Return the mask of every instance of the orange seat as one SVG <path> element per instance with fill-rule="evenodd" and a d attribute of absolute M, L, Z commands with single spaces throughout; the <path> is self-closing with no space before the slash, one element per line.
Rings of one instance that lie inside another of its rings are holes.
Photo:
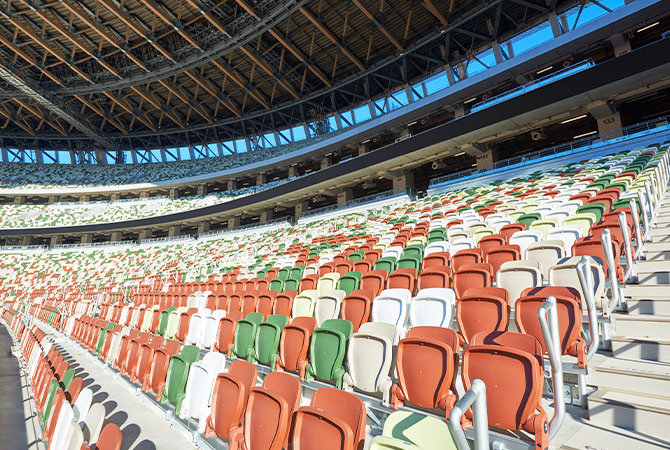
<path fill-rule="evenodd" d="M 432 336 L 430 337 L 407 337 L 399 342 L 397 350 L 397 366 L 398 382 L 392 387 L 392 405 L 395 410 L 407 401 L 424 408 L 439 408 L 449 412 L 457 400 L 457 393 L 451 391 L 451 386 L 457 366 L 455 364 L 454 349 L 447 343 Z"/>
<path fill-rule="evenodd" d="M 451 261 L 451 267 L 454 272 L 458 271 L 462 266 L 472 264 L 478 264 L 484 262 L 484 254 L 481 248 L 473 248 L 471 249 L 466 249 L 460 250 L 453 255 Z"/>
<path fill-rule="evenodd" d="M 142 345 L 148 342 L 150 337 L 149 333 L 142 333 L 137 339 L 133 339 L 129 344 L 127 354 L 125 360 L 121 364 L 119 370 L 122 375 L 129 374 L 133 372 L 139 356 L 140 350 Z"/>
<path fill-rule="evenodd" d="M 477 333 L 483 331 L 487 332 L 502 331 L 506 331 L 508 327 L 510 312 L 510 304 L 508 291 L 502 288 L 485 287 L 483 288 L 470 288 L 465 291 L 465 295 L 459 298 L 456 304 L 456 318 L 460 332 L 467 343 L 471 342 L 472 337 Z"/>
<path fill-rule="evenodd" d="M 295 414 L 290 433 L 288 447 L 297 450 L 321 449 L 326 450 L 363 450 L 367 415 L 365 406 L 361 399 L 350 393 L 334 388 L 324 387 L 316 391 L 313 396 L 310 405 L 299 409 Z"/>
<path fill-rule="evenodd" d="M 481 263 L 477 264 L 467 264 L 454 273 L 454 288 L 457 298 L 459 298 L 464 295 L 465 291 L 470 288 L 480 288 L 492 286 L 493 281 L 492 268 L 489 263 Z"/>
<path fill-rule="evenodd" d="M 182 342 L 185 340 L 190 324 L 191 316 L 197 312 L 197 308 L 189 308 L 188 310 L 181 313 L 178 320 L 177 329 L 175 336 L 176 339 Z"/>
<path fill-rule="evenodd" d="M 303 277 L 300 281 L 299 286 L 299 292 L 303 292 L 305 290 L 311 290 L 316 289 L 316 286 L 321 275 L 314 274 L 310 274 L 312 275 L 307 275 Z"/>
<path fill-rule="evenodd" d="M 335 262 L 331 262 L 323 264 L 319 267 L 318 272 L 318 278 L 322 277 L 327 274 L 335 272 L 335 268 L 336 264 Z"/>
<path fill-rule="evenodd" d="M 256 385 L 257 370 L 255 365 L 247 361 L 237 360 L 232 363 L 228 372 L 219 374 L 216 379 L 212 396 L 211 409 L 211 414 L 206 420 L 205 437 L 209 438 L 215 435 L 223 439 L 227 439 L 230 431 L 234 428 L 240 427 L 250 390 Z"/>
<path fill-rule="evenodd" d="M 294 290 L 286 290 L 280 294 L 276 295 L 273 307 L 272 314 L 280 314 L 289 317 L 291 316 L 293 301 L 298 292 Z"/>
<path fill-rule="evenodd" d="M 525 223 L 514 223 L 503 226 L 498 233 L 506 237 L 509 242 L 509 240 L 513 234 L 519 231 L 525 231 L 526 227 Z"/>
<path fill-rule="evenodd" d="M 77 400 L 78 396 L 81 391 L 83 387 L 83 379 L 80 377 L 75 377 L 70 384 L 66 393 L 65 393 L 67 401 L 73 406 L 76 400 Z"/>
<path fill-rule="evenodd" d="M 280 340 L 279 353 L 279 357 L 277 361 L 277 370 L 285 370 L 299 373 L 301 379 L 305 379 L 305 371 L 307 364 L 307 355 L 313 331 L 316 327 L 316 319 L 312 317 L 295 317 L 290 324 L 284 327 Z"/>
<path fill-rule="evenodd" d="M 507 430 L 524 430 L 535 436 L 535 448 L 548 449 L 548 419 L 541 403 L 544 376 L 542 366 L 532 354 L 515 348 L 493 345 L 472 345 L 463 351 L 462 375 L 463 385 L 466 390 L 470 389 L 473 380 L 480 379 L 485 383 L 489 426 Z"/>
<path fill-rule="evenodd" d="M 597 260 L 601 262 L 606 276 L 609 278 L 609 268 L 602 243 L 600 235 L 595 236 L 588 236 L 579 238 L 573 243 L 572 250 L 572 256 L 591 256 L 597 258 Z M 621 254 L 620 250 L 622 246 L 617 240 L 615 235 L 611 233 L 612 249 L 615 266 L 615 272 L 620 283 L 623 283 L 624 271 L 619 262 L 621 258 Z"/>
<path fill-rule="evenodd" d="M 417 270 L 413 268 L 401 268 L 395 270 L 392 274 L 388 276 L 387 285 L 387 289 L 406 289 L 413 293 L 415 291 L 417 274 Z"/>
<path fill-rule="evenodd" d="M 374 270 L 369 272 L 361 278 L 360 289 L 368 290 L 372 290 L 377 297 L 386 287 L 387 283 L 388 275 L 387 271 L 383 270 Z"/>
<path fill-rule="evenodd" d="M 454 367 L 452 380 L 450 390 L 456 394 L 456 378 L 457 380 L 460 352 L 464 342 L 461 336 L 456 331 L 449 328 L 434 326 L 416 326 L 410 328 L 407 333 L 406 338 L 425 339 L 432 339 L 446 344 L 453 350 L 454 363 Z"/>
<path fill-rule="evenodd" d="M 113 423 L 107 423 L 102 429 L 102 430 L 95 445 L 96 450 L 120 450 L 121 445 L 123 437 L 122 432 L 119 426 Z"/>
<path fill-rule="evenodd" d="M 481 238 L 478 243 L 478 247 L 482 249 L 485 255 L 490 251 L 507 244 L 508 238 L 503 234 L 493 234 Z"/>
<path fill-rule="evenodd" d="M 417 291 L 428 288 L 451 288 L 453 283 L 453 274 L 451 268 L 444 266 L 434 266 L 429 268 L 424 268 L 423 272 L 418 277 L 418 284 Z"/>
<path fill-rule="evenodd" d="M 245 294 L 242 299 L 241 311 L 244 318 L 248 313 L 252 312 L 256 312 L 257 305 L 258 303 L 258 299 L 256 295 L 250 294 Z"/>
<path fill-rule="evenodd" d="M 357 332 L 361 325 L 369 320 L 372 304 L 375 294 L 371 289 L 359 289 L 351 292 L 351 294 L 344 298 L 341 307 L 340 313 L 342 318 L 351 322 L 353 326 L 353 332 Z"/>
<path fill-rule="evenodd" d="M 364 275 L 373 269 L 374 261 L 373 259 L 364 258 L 356 262 L 354 265 L 353 271 L 357 271 L 362 273 Z"/>
<path fill-rule="evenodd" d="M 229 314 L 225 317 L 221 318 L 218 325 L 216 339 L 214 345 L 214 351 L 225 353 L 229 355 L 233 345 L 237 322 L 243 318 L 241 311 L 237 311 Z"/>
<path fill-rule="evenodd" d="M 492 265 L 492 274 L 495 280 L 498 271 L 503 263 L 509 261 L 515 261 L 521 259 L 521 250 L 519 245 L 503 245 L 491 250 L 486 254 L 485 261 Z"/>
<path fill-rule="evenodd" d="M 423 271 L 433 267 L 441 267 L 450 266 L 451 261 L 451 257 L 449 252 L 435 252 L 428 255 L 423 258 L 422 265 Z"/>
<path fill-rule="evenodd" d="M 229 296 L 228 308 L 227 311 L 228 314 L 236 312 L 241 312 L 242 304 L 242 297 L 237 294 L 233 294 Z"/>
<path fill-rule="evenodd" d="M 580 294 L 576 289 L 568 287 L 550 287 L 533 288 L 525 290 L 515 304 L 515 322 L 519 331 L 536 337 L 542 345 L 543 354 L 548 354 L 538 319 L 538 311 L 549 295 L 555 297 L 559 324 L 559 337 L 561 345 L 561 351 L 563 355 L 577 356 L 579 368 L 585 368 L 587 364 L 586 357 L 586 344 L 584 339 L 581 335 L 581 328 L 583 315 Z"/>
<path fill-rule="evenodd" d="M 263 314 L 266 320 L 269 315 L 273 314 L 273 309 L 274 307 L 276 294 L 272 291 L 259 295 L 256 306 L 256 312 Z"/>
<path fill-rule="evenodd" d="M 348 272 L 353 271 L 354 264 L 353 261 L 347 260 L 346 261 L 342 261 L 337 263 L 335 266 L 335 272 L 341 274 L 339 275 L 343 275 Z"/>
<path fill-rule="evenodd" d="M 165 340 L 160 336 L 154 336 L 150 342 L 141 345 L 134 369 L 130 373 L 130 381 L 134 383 L 138 381 L 142 382 L 145 376 L 148 375 L 153 359 L 154 351 L 162 347 Z"/>

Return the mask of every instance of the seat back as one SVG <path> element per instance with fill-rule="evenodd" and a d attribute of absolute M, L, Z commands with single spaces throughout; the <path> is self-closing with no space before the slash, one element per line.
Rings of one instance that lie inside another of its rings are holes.
<path fill-rule="evenodd" d="M 561 260 L 554 266 L 549 269 L 549 285 L 554 286 L 561 286 L 574 288 L 579 294 L 579 296 L 582 300 L 582 308 L 586 309 L 585 296 L 578 277 L 576 268 L 582 257 L 574 256 L 569 258 L 565 258 Z M 590 256 L 586 256 L 590 269 L 590 276 L 592 277 L 594 290 L 594 300 L 598 309 L 607 308 L 607 299 L 605 289 L 605 277 L 602 265 L 600 264 Z"/>
<path fill-rule="evenodd" d="M 300 316 L 312 317 L 314 316 L 314 312 L 316 301 L 318 297 L 318 290 L 304 290 L 293 299 L 292 317 L 302 317 Z"/>
<path fill-rule="evenodd" d="M 500 288 L 486 287 L 488 288 L 472 288 L 465 291 L 465 295 L 460 298 L 456 304 L 456 318 L 459 329 L 466 342 L 471 342 L 472 336 L 481 331 L 491 332 L 496 331 L 504 331 L 508 329 L 510 307 L 509 294 L 506 289 Z"/>
<path fill-rule="evenodd" d="M 262 364 L 274 367 L 276 360 L 279 356 L 279 344 L 283 328 L 288 324 L 288 317 L 283 315 L 271 315 L 263 322 L 259 324 L 254 349 L 254 360 Z"/>
<path fill-rule="evenodd" d="M 384 270 L 374 270 L 369 272 L 362 277 L 360 285 L 360 289 L 371 290 L 373 291 L 375 296 L 379 295 L 382 291 L 386 289 L 387 282 L 388 276 L 388 272 Z"/>
<path fill-rule="evenodd" d="M 337 289 L 325 292 L 318 297 L 315 304 L 315 316 L 318 326 L 321 326 L 325 320 L 337 318 L 339 315 L 342 301 L 346 294 L 346 291 Z"/>
<path fill-rule="evenodd" d="M 527 260 L 534 260 L 540 263 L 542 270 L 543 280 L 548 280 L 549 268 L 555 265 L 561 259 L 565 257 L 565 248 L 562 240 L 545 240 L 530 245 L 526 252 Z"/>
<path fill-rule="evenodd" d="M 307 353 L 313 332 L 316 327 L 316 319 L 309 317 L 297 317 L 288 325 L 284 327 L 280 341 L 280 361 L 279 363 L 284 370 L 295 371 L 299 371 L 299 362 L 307 360 Z"/>
<path fill-rule="evenodd" d="M 219 320 L 216 339 L 214 345 L 214 350 L 225 353 L 230 353 L 233 344 L 234 338 L 236 332 L 237 322 L 243 317 L 240 311 L 228 314 Z"/>
<path fill-rule="evenodd" d="M 352 292 L 351 294 L 344 298 L 341 307 L 341 317 L 352 322 L 354 332 L 358 331 L 361 325 L 369 320 L 374 294 L 372 290 L 361 289 Z"/>
<path fill-rule="evenodd" d="M 409 290 L 412 294 L 415 290 L 416 281 L 417 275 L 417 268 L 397 268 L 393 273 L 389 275 L 387 283 L 388 289 L 404 289 Z"/>
<path fill-rule="evenodd" d="M 490 264 L 486 263 L 480 263 L 476 264 L 466 264 L 454 273 L 454 288 L 457 298 L 460 298 L 468 288 L 477 288 L 490 287 L 493 282 L 492 268 Z"/>
<path fill-rule="evenodd" d="M 272 314 L 280 314 L 290 316 L 292 312 L 294 299 L 298 292 L 294 290 L 286 290 L 275 297 L 273 306 L 272 310 Z M 261 312 L 265 311 L 258 311 Z"/>
<path fill-rule="evenodd" d="M 374 437 L 370 442 L 369 450 L 395 450 L 404 449 L 441 450 L 454 450 L 458 449 L 448 424 L 443 420 L 410 411 L 396 411 L 387 417 L 384 423 L 382 436 Z"/>
<path fill-rule="evenodd" d="M 257 334 L 258 326 L 262 320 L 262 314 L 256 313 L 250 313 L 243 319 L 238 321 L 235 330 L 235 337 L 232 349 L 232 354 L 239 358 L 248 359 L 251 351 L 254 346 Z"/>
<path fill-rule="evenodd" d="M 349 342 L 349 347 L 347 353 L 347 360 L 348 372 L 345 378 L 345 382 L 359 390 L 370 394 L 378 392 L 384 394 L 387 401 L 390 393 L 391 383 L 390 373 L 392 366 L 392 357 L 393 347 L 397 338 L 397 333 L 394 327 L 389 324 L 377 323 L 368 323 L 358 332 L 353 334 Z"/>
<path fill-rule="evenodd" d="M 420 275 L 419 273 L 417 287 L 418 291 L 428 288 L 451 288 L 453 283 L 453 274 L 451 268 L 444 266 L 435 266 L 431 267 L 425 268 Z"/>
<path fill-rule="evenodd" d="M 516 301 L 519 297 L 524 289 L 542 285 L 542 274 L 541 263 L 534 260 L 521 260 L 519 261 L 510 261 L 503 264 L 498 272 L 497 282 L 497 286 L 505 289 L 509 292 L 510 298 L 512 302 Z"/>
<path fill-rule="evenodd" d="M 379 296 L 374 299 L 372 307 L 372 320 L 376 322 L 383 322 L 392 324 L 400 328 L 404 327 L 407 314 L 407 310 L 411 295 L 410 290 L 400 289 L 385 289 Z"/>
<path fill-rule="evenodd" d="M 503 245 L 505 246 L 500 246 L 490 251 L 486 254 L 485 261 L 491 264 L 494 280 L 498 271 L 504 262 L 520 260 L 520 247 L 517 245 Z"/>
<path fill-rule="evenodd" d="M 246 361 L 237 360 L 232 363 L 228 372 L 219 374 L 216 379 L 212 396 L 212 403 L 210 416 L 208 417 L 205 437 L 209 437 L 214 434 L 223 439 L 227 439 L 229 433 L 232 428 L 240 425 L 250 391 L 256 385 L 257 369 L 254 365 Z"/>
<path fill-rule="evenodd" d="M 444 288 L 428 288 L 420 290 L 417 294 L 411 301 L 409 305 L 410 326 L 431 326 L 448 327 L 451 323 L 455 307 L 455 294 L 452 289 Z"/>

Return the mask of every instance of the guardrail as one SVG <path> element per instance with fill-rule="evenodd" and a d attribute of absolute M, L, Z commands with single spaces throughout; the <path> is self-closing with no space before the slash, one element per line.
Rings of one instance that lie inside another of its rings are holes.
<path fill-rule="evenodd" d="M 483 175 L 498 169 L 532 161 L 537 159 L 555 155 L 557 156 L 577 150 L 584 150 L 588 147 L 595 148 L 596 144 L 601 146 L 613 143 L 617 141 L 634 137 L 650 132 L 661 131 L 663 128 L 670 129 L 670 115 L 667 115 L 641 123 L 635 124 L 605 133 L 601 134 L 595 134 L 591 136 L 532 152 L 495 162 L 490 169 L 484 170 L 480 168 L 474 168 L 461 171 L 435 178 L 430 180 L 429 186 L 432 187 L 437 185 L 467 177 L 473 175 Z"/>
<path fill-rule="evenodd" d="M 376 201 L 384 200 L 405 195 L 414 195 L 414 189 L 408 188 L 403 192 L 396 192 L 392 190 L 389 190 L 350 200 L 341 205 L 331 205 L 309 210 L 301 215 L 300 219 L 328 212 L 347 208 L 353 206 Z"/>

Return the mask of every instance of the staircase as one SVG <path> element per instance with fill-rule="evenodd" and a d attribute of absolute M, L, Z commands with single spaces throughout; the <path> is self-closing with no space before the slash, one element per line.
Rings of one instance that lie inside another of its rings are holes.
<path fill-rule="evenodd" d="M 588 399 L 589 422 L 602 427 L 619 427 L 645 437 L 658 437 L 657 444 L 670 442 L 670 195 L 663 200 L 651 236 L 651 242 L 645 245 L 645 260 L 636 263 L 639 283 L 624 287 L 624 295 L 627 299 L 628 312 L 612 314 L 616 329 L 612 342 L 612 356 L 591 371 L 588 383 L 599 387 Z"/>

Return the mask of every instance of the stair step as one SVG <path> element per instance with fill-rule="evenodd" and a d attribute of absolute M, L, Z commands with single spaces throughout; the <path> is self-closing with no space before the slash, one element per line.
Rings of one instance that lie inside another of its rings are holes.
<path fill-rule="evenodd" d="M 637 393 L 649 395 L 656 395 L 665 394 L 670 395 L 670 366 L 657 362 L 634 360 L 615 358 L 610 358 L 597 367 L 596 367 L 592 378 L 589 382 L 594 384 L 601 388 L 610 388 L 624 390 Z"/>
<path fill-rule="evenodd" d="M 645 252 L 645 256 L 647 261 L 665 261 L 670 260 L 670 250 L 666 250 L 668 251 L 661 251 Z"/>
<path fill-rule="evenodd" d="M 659 361 L 666 362 L 670 361 L 670 340 L 646 338 L 627 336 L 616 336 L 611 339 L 613 357 L 617 358 L 636 359 L 650 361 Z"/>
<path fill-rule="evenodd" d="M 656 435 L 660 437 L 670 438 L 670 397 L 657 395 L 647 395 L 623 390 L 608 388 L 600 388 L 588 397 L 588 409 L 591 422 L 609 427 L 614 426 L 634 430 L 640 433 Z"/>
<path fill-rule="evenodd" d="M 645 253 L 652 252 L 659 252 L 670 251 L 670 242 L 648 242 L 644 244 L 644 249 Z"/>
<path fill-rule="evenodd" d="M 648 284 L 644 285 L 640 284 L 634 285 L 626 285 L 623 289 L 623 296 L 630 298 L 657 299 L 666 299 L 670 298 L 670 287 L 667 285 L 660 285 Z"/>
<path fill-rule="evenodd" d="M 655 298 L 632 298 L 627 300 L 628 310 L 628 315 L 653 315 L 670 316 L 670 298 L 663 299 Z"/>
<path fill-rule="evenodd" d="M 581 425 L 577 432 L 572 435 L 560 448 L 560 450 L 650 450 L 670 449 L 670 444 L 668 444 L 666 439 L 650 435 L 647 433 L 638 433 L 633 430 L 628 430 L 623 428 L 610 426 L 604 427 L 584 421 Z"/>
<path fill-rule="evenodd" d="M 646 315 L 614 314 L 616 334 L 624 336 L 636 336 L 650 338 L 667 338 L 670 332 L 670 316 Z"/>
<path fill-rule="evenodd" d="M 647 260 L 643 261 L 639 261 L 635 263 L 635 267 L 638 273 L 648 273 L 663 272 L 665 273 L 670 272 L 670 265 L 665 261 L 652 261 Z"/>

